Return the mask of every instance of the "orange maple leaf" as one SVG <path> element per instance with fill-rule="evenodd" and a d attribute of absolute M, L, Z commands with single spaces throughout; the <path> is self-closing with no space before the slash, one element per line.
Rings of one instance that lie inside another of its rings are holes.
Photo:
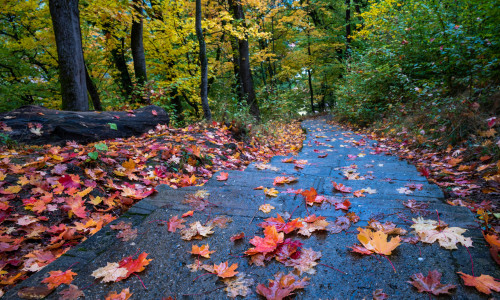
<path fill-rule="evenodd" d="M 216 252 L 214 251 L 209 251 L 209 246 L 207 243 L 206 245 L 202 245 L 201 247 L 196 245 L 192 245 L 192 249 L 190 253 L 194 255 L 199 255 L 206 258 L 210 258 L 210 254 Z"/>
<path fill-rule="evenodd" d="M 399 245 L 401 240 L 399 236 L 392 238 L 389 242 L 387 241 L 388 235 L 382 231 L 378 231 L 374 232 L 368 229 L 358 228 L 359 234 L 357 235 L 358 239 L 363 245 L 367 249 L 375 253 L 386 255 L 391 255 L 392 251 Z"/>
<path fill-rule="evenodd" d="M 112 291 L 106 296 L 105 300 L 126 300 L 130 298 L 133 294 L 132 292 L 131 294 L 129 288 L 125 289 L 123 289 L 119 294 L 114 291 Z"/>
<path fill-rule="evenodd" d="M 218 276 L 222 278 L 227 278 L 232 277 L 238 273 L 240 272 L 235 272 L 236 268 L 237 270 L 238 265 L 237 263 L 233 264 L 232 265 L 228 267 L 228 263 L 227 261 L 216 265 L 214 263 L 214 271 L 216 274 Z"/>
<path fill-rule="evenodd" d="M 493 290 L 497 292 L 500 292 L 500 282 L 495 280 L 496 279 L 491 276 L 482 274 L 481 276 L 477 277 L 472 276 L 461 272 L 456 273 L 460 274 L 462 279 L 464 280 L 464 284 L 468 286 L 472 286 L 474 287 L 479 291 L 485 294 L 491 294 L 491 290 Z"/>
<path fill-rule="evenodd" d="M 264 238 L 257 236 L 250 240 L 250 243 L 257 247 L 251 248 L 244 253 L 249 255 L 253 255 L 259 253 L 266 253 L 274 251 L 279 244 L 283 243 L 284 237 L 284 233 L 282 232 L 278 233 L 278 232 L 275 226 L 267 226 L 264 230 Z"/>
<path fill-rule="evenodd" d="M 189 211 L 185 213 L 180 217 L 184 218 L 189 216 L 193 216 L 194 211 L 192 210 Z"/>
<path fill-rule="evenodd" d="M 72 272 L 70 268 L 69 270 L 63 272 L 63 271 L 59 270 L 55 271 L 51 271 L 49 272 L 50 276 L 41 281 L 43 282 L 41 283 L 47 283 L 49 289 L 52 289 L 57 287 L 62 284 L 68 284 L 72 282 L 73 280 L 73 276 L 77 275 L 77 273 Z"/>
<path fill-rule="evenodd" d="M 317 195 L 317 191 L 312 187 L 311 186 L 310 190 L 306 190 L 302 192 L 301 191 L 301 195 L 305 197 L 307 203 L 314 203 Z"/>

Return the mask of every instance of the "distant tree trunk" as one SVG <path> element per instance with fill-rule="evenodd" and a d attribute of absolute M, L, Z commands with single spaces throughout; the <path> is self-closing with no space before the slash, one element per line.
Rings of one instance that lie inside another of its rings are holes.
<path fill-rule="evenodd" d="M 260 122 L 260 112 L 257 101 L 254 89 L 253 80 L 251 71 L 249 57 L 249 49 L 248 36 L 243 39 L 238 39 L 239 59 L 239 74 L 241 82 L 243 89 L 244 96 L 250 109 L 250 113 Z M 238 20 L 244 24 L 245 16 L 241 4 L 238 0 L 227 0 L 232 9 L 235 20 Z"/>
<path fill-rule="evenodd" d="M 204 114 L 204 116 L 207 121 L 211 121 L 212 117 L 208 102 L 208 63 L 206 53 L 206 46 L 203 34 L 201 21 L 202 15 L 201 4 L 201 0 L 196 0 L 196 16 L 195 21 L 196 33 L 199 44 L 199 56 L 201 67 L 201 81 L 200 86 L 201 102 Z"/>
<path fill-rule="evenodd" d="M 59 80 L 61 84 L 62 106 L 63 110 L 82 111 L 89 111 L 89 106 L 86 83 L 85 66 L 83 56 L 79 18 L 78 0 L 49 0 L 49 6 L 56 42 L 58 56 L 59 72 Z"/>
<path fill-rule="evenodd" d="M 244 99 L 244 95 L 243 86 L 241 82 L 240 71 L 240 67 L 239 50 L 238 43 L 236 39 L 236 37 L 231 36 L 230 39 L 232 49 L 233 63 L 233 69 L 235 77 L 235 84 L 233 88 L 239 99 L 241 103 Z"/>
<path fill-rule="evenodd" d="M 100 99 L 98 91 L 94 83 L 91 78 L 87 68 L 85 67 L 86 82 L 89 95 L 93 104 L 94 109 L 98 111 L 102 111 L 103 110 Z"/>
<path fill-rule="evenodd" d="M 347 0 L 345 1 L 346 7 L 345 21 L 346 25 L 346 36 L 345 34 L 346 40 L 346 58 L 349 54 L 350 45 L 351 41 L 351 14 L 350 10 L 351 6 L 351 0 Z"/>
<path fill-rule="evenodd" d="M 140 85 L 144 85 L 147 80 L 146 66 L 144 49 L 143 42 L 143 17 L 142 0 L 133 0 L 133 6 L 136 13 L 133 19 L 131 33 L 131 47 L 133 59 L 135 76 L 137 81 Z"/>
<path fill-rule="evenodd" d="M 115 65 L 119 72 L 120 80 L 120 84 L 122 91 L 123 96 L 128 98 L 132 93 L 132 82 L 127 65 L 125 57 L 124 40 L 123 38 L 120 39 L 121 45 L 117 48 L 113 48 L 111 51 L 112 58 Z"/>

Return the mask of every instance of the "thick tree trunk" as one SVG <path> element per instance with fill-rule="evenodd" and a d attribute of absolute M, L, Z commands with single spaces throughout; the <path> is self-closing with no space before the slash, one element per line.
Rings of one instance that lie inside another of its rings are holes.
<path fill-rule="evenodd" d="M 89 95 L 93 104 L 94 110 L 101 111 L 103 110 L 100 99 L 98 91 L 89 73 L 87 68 L 85 68 L 86 82 Z"/>
<path fill-rule="evenodd" d="M 201 0 L 196 0 L 196 16 L 195 21 L 196 33 L 199 44 L 199 56 L 201 67 L 201 81 L 200 86 L 201 102 L 204 114 L 204 116 L 207 121 L 211 121 L 212 117 L 208 102 L 208 63 L 206 53 L 206 46 L 203 34 L 201 20 L 202 16 L 201 5 Z"/>
<path fill-rule="evenodd" d="M 85 67 L 83 56 L 79 19 L 78 0 L 49 0 L 49 6 L 56 42 L 60 75 L 59 79 L 61 84 L 62 106 L 63 110 L 82 111 L 87 111 L 89 107 L 86 82 Z"/>
<path fill-rule="evenodd" d="M 257 101 L 254 89 L 252 73 L 251 71 L 249 57 L 249 49 L 248 36 L 243 39 L 238 39 L 239 59 L 239 74 L 243 90 L 244 96 L 248 105 L 250 109 L 250 113 L 260 122 L 260 112 Z M 240 2 L 236 0 L 228 0 L 229 3 L 233 11 L 234 19 L 244 23 L 245 18 L 243 10 Z"/>
<path fill-rule="evenodd" d="M 134 19 L 132 23 L 131 36 L 131 47 L 133 59 L 135 76 L 137 81 L 140 85 L 144 85 L 147 80 L 146 65 L 144 49 L 143 42 L 143 17 L 142 0 L 133 0 L 133 5 L 135 12 Z"/>

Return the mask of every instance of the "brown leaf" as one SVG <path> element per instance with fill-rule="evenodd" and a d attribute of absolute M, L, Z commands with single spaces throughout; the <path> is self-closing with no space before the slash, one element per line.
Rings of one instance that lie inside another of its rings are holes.
<path fill-rule="evenodd" d="M 234 241 L 239 240 L 243 238 L 244 238 L 245 235 L 244 232 L 241 232 L 241 233 L 231 236 L 230 241 L 232 242 L 236 242 Z"/>
<path fill-rule="evenodd" d="M 222 278 L 227 278 L 232 277 L 238 273 L 238 272 L 234 271 L 237 269 L 238 265 L 237 263 L 233 264 L 230 266 L 228 266 L 228 262 L 226 261 L 227 262 L 223 262 L 218 265 L 215 265 L 214 263 L 214 271 L 216 274 L 218 276 Z"/>
<path fill-rule="evenodd" d="M 17 294 L 22 299 L 42 299 L 49 295 L 54 289 L 55 288 L 50 288 L 46 286 L 42 286 L 27 287 L 20 289 Z"/>
<path fill-rule="evenodd" d="M 234 278 L 224 278 L 223 281 L 226 286 L 225 291 L 227 292 L 227 296 L 231 298 L 234 298 L 238 296 L 246 297 L 251 291 L 250 286 L 254 284 L 254 280 L 250 278 L 245 278 L 246 274 L 240 273 Z"/>
<path fill-rule="evenodd" d="M 124 289 L 119 293 L 114 292 L 116 291 L 112 291 L 106 296 L 105 300 L 126 300 L 130 298 L 133 294 L 132 292 L 131 294 L 129 288 L 126 289 Z"/>
<path fill-rule="evenodd" d="M 412 281 L 407 282 L 411 284 L 417 288 L 419 293 L 426 292 L 431 293 L 435 295 L 446 294 L 450 294 L 450 289 L 456 288 L 456 285 L 447 284 L 443 284 L 440 282 L 442 274 L 436 270 L 432 270 L 428 274 L 426 278 L 422 273 L 418 273 L 411 276 Z"/>
<path fill-rule="evenodd" d="M 60 295 L 59 300 L 75 300 L 81 297 L 85 297 L 85 296 L 82 290 L 79 289 L 76 285 L 70 284 L 68 288 L 61 291 L 59 294 Z"/>

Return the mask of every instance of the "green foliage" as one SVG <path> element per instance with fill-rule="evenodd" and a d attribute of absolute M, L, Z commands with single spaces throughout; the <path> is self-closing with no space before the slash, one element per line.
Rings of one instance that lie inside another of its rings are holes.
<path fill-rule="evenodd" d="M 497 91 L 500 75 L 500 9 L 495 1 L 456 0 L 413 0 L 407 1 L 383 0 L 372 1 L 366 11 L 361 15 L 364 19 L 363 27 L 355 34 L 353 54 L 346 63 L 348 71 L 336 92 L 337 102 L 337 113 L 340 118 L 365 125 L 389 116 L 398 118 L 404 115 L 400 112 L 414 109 L 431 119 L 437 120 L 436 126 L 451 126 L 453 122 L 463 120 L 463 116 L 475 111 L 471 107 L 480 108 L 479 112 L 487 110 L 488 96 Z M 461 116 L 461 120 L 453 120 L 456 115 Z M 461 132 L 471 132 L 462 127 Z"/>

